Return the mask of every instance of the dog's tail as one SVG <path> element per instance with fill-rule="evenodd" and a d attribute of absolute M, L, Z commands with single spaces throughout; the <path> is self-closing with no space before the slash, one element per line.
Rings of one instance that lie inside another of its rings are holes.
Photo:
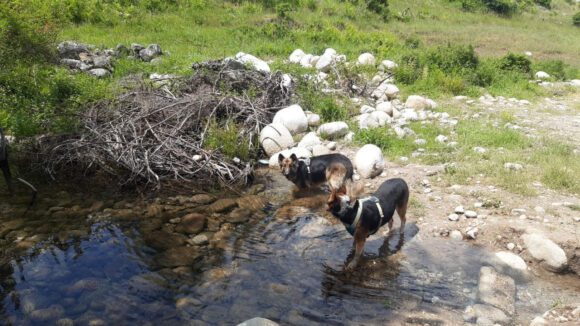
<path fill-rule="evenodd" d="M 326 172 L 326 179 L 329 187 L 331 191 L 335 191 L 339 189 L 344 186 L 344 182 L 346 177 L 347 171 L 346 167 L 342 164 L 338 163 L 333 163 L 327 167 Z"/>

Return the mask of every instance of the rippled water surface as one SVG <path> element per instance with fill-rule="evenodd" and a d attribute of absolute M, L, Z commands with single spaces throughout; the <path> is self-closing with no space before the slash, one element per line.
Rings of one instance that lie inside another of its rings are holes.
<path fill-rule="evenodd" d="M 389 322 L 401 322 L 409 324 L 451 325 L 461 323 L 462 310 L 476 299 L 479 268 L 489 260 L 489 254 L 484 250 L 468 243 L 425 236 L 414 223 L 409 223 L 403 237 L 394 231 L 390 236 L 377 235 L 370 238 L 365 247 L 365 257 L 359 269 L 349 275 L 342 271 L 353 241 L 343 227 L 317 211 L 275 218 L 276 206 L 246 223 L 236 225 L 220 246 L 214 249 L 199 249 L 198 257 L 184 257 L 188 252 L 179 253 L 177 259 L 192 260 L 180 267 L 164 263 L 159 250 L 151 247 L 148 238 L 153 222 L 140 219 L 106 219 L 82 216 L 57 218 L 0 216 L 3 227 L 1 231 L 2 264 L 0 270 L 0 323 L 10 325 L 43 325 L 48 324 L 77 325 L 171 325 L 236 324 L 246 319 L 261 316 L 286 324 L 383 324 Z M 563 295 L 574 296 L 574 289 L 566 289 L 557 284 L 540 284 L 520 283 L 518 287 L 518 309 L 525 318 L 545 311 L 553 299 Z"/>

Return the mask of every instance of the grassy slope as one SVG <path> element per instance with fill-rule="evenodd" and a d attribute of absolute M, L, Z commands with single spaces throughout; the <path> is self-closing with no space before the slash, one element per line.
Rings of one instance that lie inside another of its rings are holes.
<path fill-rule="evenodd" d="M 579 10 L 579 6 L 570 4 L 563 0 L 552 0 L 552 10 L 548 11 L 539 7 L 531 11 L 509 18 L 505 18 L 492 14 L 471 13 L 460 11 L 459 5 L 451 4 L 446 1 L 422 0 L 408 0 L 406 1 L 390 1 L 392 12 L 396 14 L 409 8 L 414 18 L 408 22 L 394 21 L 388 24 L 390 30 L 403 37 L 417 37 L 430 45 L 443 44 L 447 42 L 473 44 L 480 55 L 485 56 L 502 56 L 509 51 L 519 53 L 530 51 L 534 54 L 534 58 L 543 59 L 558 59 L 576 67 L 580 66 L 580 29 L 572 25 L 572 15 Z"/>
<path fill-rule="evenodd" d="M 473 44 L 482 56 L 500 57 L 510 51 L 515 52 L 532 51 L 535 58 L 560 59 L 575 67 L 580 67 L 580 44 L 577 40 L 580 34 L 580 29 L 571 26 L 570 15 L 575 9 L 563 1 L 554 1 L 556 10 L 551 13 L 541 10 L 508 19 L 489 14 L 463 12 L 454 4 L 444 1 L 413 1 L 391 1 L 391 11 L 396 13 L 409 7 L 414 18 L 409 22 L 392 21 L 385 24 L 378 17 L 348 3 L 321 0 L 316 10 L 304 8 L 291 14 L 295 22 L 291 30 L 282 30 L 280 34 L 273 34 L 275 14 L 252 4 L 239 6 L 215 4 L 201 9 L 187 9 L 146 17 L 141 20 L 111 27 L 93 25 L 71 26 L 62 32 L 60 39 L 73 39 L 101 46 L 113 47 L 118 43 L 159 43 L 172 54 L 158 67 L 129 60 L 119 61 L 115 74 L 120 76 L 130 72 L 154 71 L 188 73 L 191 62 L 233 55 L 239 51 L 249 52 L 265 59 L 274 60 L 273 68 L 296 69 L 280 63 L 296 48 L 302 48 L 307 52 L 320 53 L 327 47 L 333 47 L 353 61 L 361 52 L 370 51 L 380 59 L 387 58 L 397 59 L 404 50 L 402 40 L 411 37 L 418 38 L 427 46 L 442 45 L 448 43 Z M 574 156 L 569 146 L 558 147 L 549 140 L 532 142 L 510 131 L 480 132 L 493 129 L 488 124 L 490 120 L 474 121 L 463 119 L 454 137 L 448 130 L 431 125 L 411 124 L 411 128 L 420 136 L 428 140 L 426 155 L 421 159 L 427 162 L 457 162 L 458 166 L 448 173 L 449 182 L 465 182 L 475 175 L 482 174 L 492 179 L 495 183 L 518 193 L 533 194 L 532 181 L 541 181 L 553 188 L 576 192 L 580 191 L 580 184 L 565 180 L 578 180 L 580 165 L 574 163 Z M 368 134 L 361 133 L 357 136 L 360 141 L 380 144 L 389 157 L 409 156 L 417 147 L 410 138 L 400 140 L 380 129 Z M 459 143 L 457 149 L 453 150 L 432 141 L 437 134 L 446 134 Z M 515 174 L 503 169 L 503 163 L 514 161 L 530 166 L 523 172 Z M 482 155 L 473 153 L 473 146 L 484 146 L 492 151 Z M 566 170 L 554 169 L 550 162 L 558 162 L 570 168 Z M 423 91 L 409 86 L 405 91 Z M 441 111 L 453 112 L 453 108 L 445 107 Z M 507 151 L 495 150 L 503 146 Z"/>

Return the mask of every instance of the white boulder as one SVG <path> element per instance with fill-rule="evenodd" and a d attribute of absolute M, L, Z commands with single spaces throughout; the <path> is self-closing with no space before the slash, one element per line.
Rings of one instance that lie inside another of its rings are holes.
<path fill-rule="evenodd" d="M 318 70 L 324 72 L 328 72 L 332 66 L 334 62 L 334 56 L 330 53 L 326 53 L 321 56 L 320 57 L 314 66 Z"/>
<path fill-rule="evenodd" d="M 343 121 L 334 122 L 326 123 L 320 126 L 317 131 L 317 134 L 322 136 L 326 138 L 333 139 L 338 138 L 344 136 L 349 132 L 349 128 L 347 124 Z"/>
<path fill-rule="evenodd" d="M 372 92 L 371 96 L 377 99 L 381 98 L 381 97 L 385 96 L 389 99 L 393 99 L 397 97 L 399 93 L 399 91 L 398 87 L 393 84 L 388 80 L 382 83 Z"/>
<path fill-rule="evenodd" d="M 360 65 L 374 65 L 376 61 L 375 57 L 370 53 L 366 52 L 367 53 L 363 53 L 358 57 L 357 62 Z"/>
<path fill-rule="evenodd" d="M 306 131 L 308 128 L 308 120 L 305 113 L 300 106 L 295 104 L 280 110 L 276 113 L 273 119 L 273 123 L 278 123 L 283 125 L 289 130 L 291 134 L 295 134 Z"/>
<path fill-rule="evenodd" d="M 549 79 L 551 76 L 547 73 L 543 71 L 539 71 L 535 73 L 535 77 L 538 79 Z"/>
<path fill-rule="evenodd" d="M 368 113 L 361 114 L 363 115 L 358 116 L 358 119 L 359 129 L 371 129 L 379 127 L 379 121 L 375 117 Z"/>
<path fill-rule="evenodd" d="M 285 126 L 281 124 L 272 123 L 263 128 L 260 134 L 260 142 L 267 155 L 272 155 L 276 153 L 294 145 L 294 141 L 291 134 Z"/>
<path fill-rule="evenodd" d="M 241 52 L 240 52 L 236 54 L 235 59 L 245 65 L 251 65 L 255 70 L 267 73 L 271 72 L 269 65 L 264 61 L 252 55 Z"/>
<path fill-rule="evenodd" d="M 392 122 L 392 119 L 386 112 L 382 111 L 375 111 L 371 113 L 370 114 L 370 115 L 378 120 L 380 126 L 383 126 Z"/>
<path fill-rule="evenodd" d="M 322 155 L 329 154 L 332 152 L 330 149 L 325 146 L 321 144 L 317 145 L 316 145 L 312 148 L 312 152 L 313 156 L 318 156 Z"/>
<path fill-rule="evenodd" d="M 395 68 L 399 66 L 394 62 L 390 60 L 382 60 L 379 66 L 379 70 L 386 71 L 390 71 L 395 69 Z"/>
<path fill-rule="evenodd" d="M 293 63 L 298 64 L 305 55 L 304 51 L 300 49 L 297 49 L 293 51 L 289 57 L 288 61 L 291 63 Z"/>
<path fill-rule="evenodd" d="M 354 164 L 357 171 L 360 176 L 364 178 L 372 178 L 380 175 L 383 171 L 385 165 L 384 161 L 383 154 L 380 148 L 375 145 L 371 144 L 367 144 L 360 148 L 356 154 L 354 160 Z"/>
<path fill-rule="evenodd" d="M 297 147 L 303 147 L 301 148 L 311 149 L 316 145 L 322 144 L 320 139 L 316 134 L 315 132 L 311 132 L 306 134 L 298 144 Z"/>
<path fill-rule="evenodd" d="M 440 143 L 444 143 L 448 141 L 448 137 L 447 137 L 443 135 L 438 135 L 435 139 L 436 141 Z"/>
<path fill-rule="evenodd" d="M 376 111 L 381 111 L 387 113 L 387 114 L 392 116 L 393 108 L 393 106 L 391 102 L 385 101 L 386 102 L 382 102 L 376 105 Z"/>
<path fill-rule="evenodd" d="M 557 272 L 561 271 L 567 267 L 567 258 L 563 249 L 551 240 L 540 234 L 525 234 L 521 237 L 524 242 L 525 246 L 532 257 L 539 261 L 543 262 L 546 269 Z"/>
<path fill-rule="evenodd" d="M 405 108 L 408 108 L 416 110 L 423 110 L 428 109 L 431 107 L 427 100 L 423 97 L 418 95 L 410 95 L 407 99 L 405 103 Z"/>
<path fill-rule="evenodd" d="M 360 109 L 360 113 L 362 114 L 374 112 L 375 110 L 376 109 L 368 105 L 363 105 Z"/>
<path fill-rule="evenodd" d="M 306 115 L 308 123 L 308 126 L 319 126 L 320 124 L 320 117 L 318 114 L 310 113 L 312 112 L 307 112 Z"/>
<path fill-rule="evenodd" d="M 270 158 L 269 161 L 269 166 L 272 167 L 278 167 L 279 165 L 279 155 L 282 154 L 285 158 L 289 157 L 293 154 L 295 154 L 298 158 L 299 159 L 304 159 L 312 157 L 312 155 L 311 151 L 307 150 L 306 148 L 298 147 L 293 147 L 293 148 L 274 153 Z"/>
<path fill-rule="evenodd" d="M 518 255 L 508 251 L 496 252 L 493 259 L 494 265 L 499 272 L 503 273 L 516 278 L 519 278 L 527 276 L 527 265 L 525 261 Z"/>
<path fill-rule="evenodd" d="M 302 67 L 307 68 L 311 68 L 312 66 L 312 64 L 310 63 L 313 56 L 314 55 L 309 54 L 305 54 L 301 59 L 300 62 L 299 62 Z"/>

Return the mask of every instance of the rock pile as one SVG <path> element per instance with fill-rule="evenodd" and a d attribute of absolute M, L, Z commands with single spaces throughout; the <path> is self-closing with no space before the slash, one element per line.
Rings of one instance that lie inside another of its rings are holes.
<path fill-rule="evenodd" d="M 133 44 L 128 48 L 122 44 L 117 45 L 114 49 L 98 49 L 94 46 L 70 41 L 63 41 L 57 47 L 61 64 L 74 71 L 81 71 L 100 78 L 110 76 L 113 70 L 114 60 L 123 57 L 129 57 L 147 62 L 155 62 L 159 56 L 163 54 L 161 47 L 157 44 L 151 44 L 146 47 L 139 44 Z"/>

